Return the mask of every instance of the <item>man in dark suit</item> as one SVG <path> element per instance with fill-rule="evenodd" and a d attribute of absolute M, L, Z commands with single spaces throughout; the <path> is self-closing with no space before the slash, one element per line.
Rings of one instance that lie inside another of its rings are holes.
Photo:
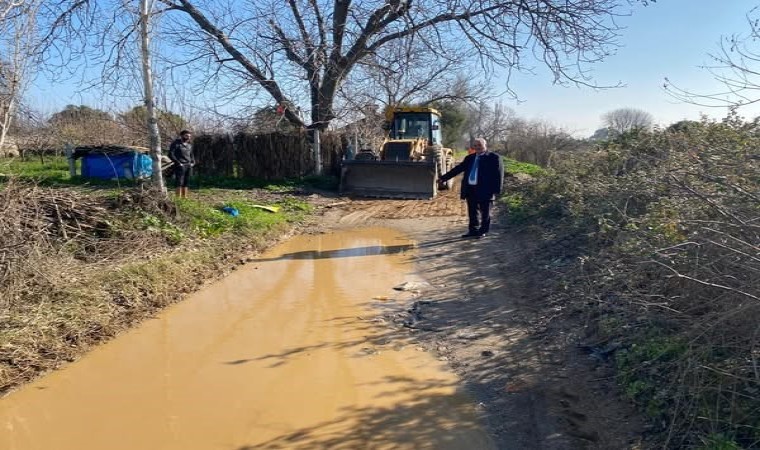
<path fill-rule="evenodd" d="M 466 156 L 462 162 L 440 177 L 440 181 L 444 182 L 460 173 L 464 173 L 461 189 L 461 198 L 467 201 L 469 221 L 469 231 L 461 237 L 468 237 L 482 238 L 489 232 L 490 224 L 490 208 L 497 195 L 501 193 L 504 179 L 504 170 L 502 158 L 497 154 L 488 151 L 485 139 L 477 138 L 473 145 L 475 152 Z"/>

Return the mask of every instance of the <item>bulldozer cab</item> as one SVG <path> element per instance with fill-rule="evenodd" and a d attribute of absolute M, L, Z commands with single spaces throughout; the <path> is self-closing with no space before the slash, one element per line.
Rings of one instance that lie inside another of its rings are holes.
<path fill-rule="evenodd" d="M 398 108 L 392 111 L 389 133 L 389 139 L 394 140 L 417 139 L 424 139 L 428 141 L 428 145 L 441 145 L 442 137 L 440 126 L 440 117 L 437 111 L 431 108 Z"/>

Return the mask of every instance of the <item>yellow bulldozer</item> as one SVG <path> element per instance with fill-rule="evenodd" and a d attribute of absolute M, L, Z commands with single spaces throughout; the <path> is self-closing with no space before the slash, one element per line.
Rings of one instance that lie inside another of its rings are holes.
<path fill-rule="evenodd" d="M 394 107 L 385 110 L 385 127 L 388 131 L 388 136 L 379 149 L 361 149 L 353 157 L 342 161 L 340 187 L 340 192 L 349 195 L 385 198 L 426 199 L 435 197 L 439 189 L 449 189 L 452 182 L 438 183 L 438 177 L 452 168 L 454 162 L 453 151 L 442 146 L 441 115 L 436 109 L 425 107 Z"/>

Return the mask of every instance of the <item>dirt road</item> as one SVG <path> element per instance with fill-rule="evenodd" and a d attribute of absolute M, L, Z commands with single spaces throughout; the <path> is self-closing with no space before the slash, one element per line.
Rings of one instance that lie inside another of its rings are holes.
<path fill-rule="evenodd" d="M 496 220 L 488 239 L 464 241 L 458 237 L 466 228 L 466 211 L 455 190 L 430 201 L 370 200 L 312 197 L 323 214 L 317 226 L 238 270 L 210 291 L 203 291 L 129 333 L 98 348 L 82 360 L 29 385 L 0 402 L 0 448 L 16 449 L 57 448 L 218 448 L 240 450 L 258 448 L 375 448 L 640 449 L 641 425 L 629 404 L 620 400 L 610 372 L 574 346 L 584 324 L 553 320 L 563 305 L 553 304 L 541 294 L 552 282 L 531 264 L 536 238 L 509 234 Z M 405 281 L 413 283 L 398 291 L 390 288 Z"/>
<path fill-rule="evenodd" d="M 447 192 L 433 201 L 364 200 L 343 202 L 328 208 L 323 222 L 329 230 L 381 224 L 403 231 L 417 241 L 416 272 L 431 285 L 407 306 L 414 309 L 414 324 L 409 326 L 409 312 L 405 310 L 385 315 L 389 322 L 401 334 L 411 337 L 462 377 L 469 392 L 476 397 L 486 412 L 489 427 L 500 449 L 626 449 L 641 448 L 642 424 L 631 405 L 622 400 L 610 371 L 579 349 L 576 344 L 583 332 L 583 323 L 552 320 L 562 308 L 544 298 L 543 289 L 552 285 L 545 273 L 530 268 L 537 240 L 534 236 L 509 234 L 499 225 L 498 214 L 488 239 L 463 241 L 458 236 L 466 230 L 466 210 L 457 192 Z"/>

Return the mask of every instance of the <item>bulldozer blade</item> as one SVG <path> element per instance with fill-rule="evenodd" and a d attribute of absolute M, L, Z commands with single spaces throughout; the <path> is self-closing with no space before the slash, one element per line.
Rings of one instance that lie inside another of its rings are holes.
<path fill-rule="evenodd" d="M 435 166 L 429 162 L 397 161 L 373 161 L 351 160 L 343 162 L 341 172 L 340 193 L 347 195 L 367 197 L 413 199 L 429 199 L 435 197 L 437 190 Z"/>

